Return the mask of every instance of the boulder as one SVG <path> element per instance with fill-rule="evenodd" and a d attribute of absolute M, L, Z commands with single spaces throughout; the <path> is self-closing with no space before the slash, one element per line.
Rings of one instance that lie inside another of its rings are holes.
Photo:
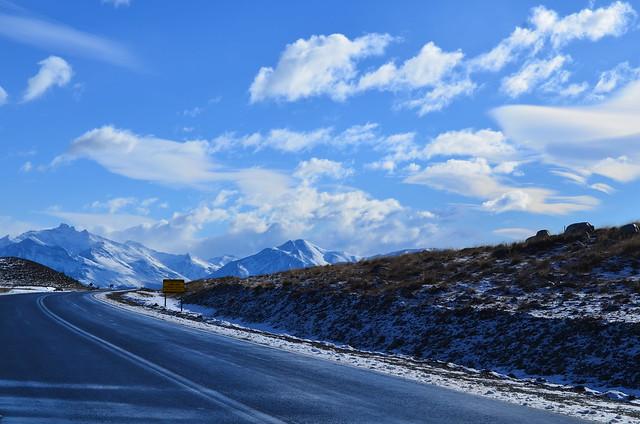
<path fill-rule="evenodd" d="M 566 227 L 564 234 L 567 235 L 587 235 L 592 233 L 595 231 L 595 227 L 591 223 L 587 222 L 580 222 L 578 223 L 574 223 Z"/>
<path fill-rule="evenodd" d="M 535 235 L 526 239 L 526 243 L 529 243 L 536 242 L 549 239 L 551 236 L 550 232 L 547 230 L 539 230 Z"/>
<path fill-rule="evenodd" d="M 640 232 L 640 228 L 637 224 L 633 223 L 629 224 L 626 224 L 620 228 L 620 233 L 624 235 L 632 235 L 636 234 Z"/>
<path fill-rule="evenodd" d="M 549 231 L 545 229 L 541 230 L 540 230 L 536 233 L 535 237 L 539 239 L 547 239 L 551 237 L 551 235 Z"/>

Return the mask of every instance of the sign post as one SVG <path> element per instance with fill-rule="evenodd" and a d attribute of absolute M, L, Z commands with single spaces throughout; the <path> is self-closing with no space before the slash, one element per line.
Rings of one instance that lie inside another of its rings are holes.
<path fill-rule="evenodd" d="M 168 293 L 173 294 L 181 294 L 186 292 L 186 288 L 185 281 L 181 279 L 164 279 L 163 284 L 162 291 L 164 295 L 164 307 L 166 310 L 166 299 Z M 180 307 L 182 313 L 182 298 L 180 298 Z"/>

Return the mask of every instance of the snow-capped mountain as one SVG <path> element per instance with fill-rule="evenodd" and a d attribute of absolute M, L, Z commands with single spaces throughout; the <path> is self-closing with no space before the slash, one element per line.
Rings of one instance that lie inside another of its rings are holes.
<path fill-rule="evenodd" d="M 291 240 L 277 247 L 267 248 L 253 255 L 237 260 L 228 263 L 213 273 L 210 277 L 215 278 L 227 276 L 234 276 L 244 278 L 249 276 L 267 274 L 294 269 L 347 262 L 356 262 L 361 258 L 341 252 L 325 250 L 305 240 Z"/>
<path fill-rule="evenodd" d="M 104 287 L 112 284 L 116 286 L 138 286 L 159 287 L 163 278 L 182 278 L 190 280 L 204 277 L 217 270 L 222 265 L 212 263 L 187 255 L 177 255 L 155 251 L 135 242 L 119 243 L 85 231 L 78 231 L 73 227 L 62 224 L 57 228 L 27 232 L 13 239 L 7 237 L 0 239 L 0 256 L 12 256 L 32 260 L 64 273 L 86 284 L 92 283 Z"/>

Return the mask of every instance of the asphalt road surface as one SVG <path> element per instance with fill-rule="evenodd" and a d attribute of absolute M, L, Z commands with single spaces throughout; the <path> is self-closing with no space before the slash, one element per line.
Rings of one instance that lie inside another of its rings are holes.
<path fill-rule="evenodd" d="M 580 421 L 559 415 L 414 382 L 206 332 L 119 309 L 100 302 L 87 293 L 0 295 L 0 423 L 106 422 L 129 423 L 181 422 L 196 423 L 283 423 L 575 423 Z"/>

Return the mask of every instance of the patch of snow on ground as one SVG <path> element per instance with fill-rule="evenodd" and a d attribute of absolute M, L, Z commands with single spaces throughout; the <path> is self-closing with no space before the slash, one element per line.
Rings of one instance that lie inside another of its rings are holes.
<path fill-rule="evenodd" d="M 56 287 L 34 286 L 16 286 L 12 287 L 0 287 L 0 289 L 6 288 L 10 290 L 4 291 L 0 290 L 0 295 L 8 295 L 19 294 L 32 293 L 47 292 L 51 292 L 56 291 Z"/>

